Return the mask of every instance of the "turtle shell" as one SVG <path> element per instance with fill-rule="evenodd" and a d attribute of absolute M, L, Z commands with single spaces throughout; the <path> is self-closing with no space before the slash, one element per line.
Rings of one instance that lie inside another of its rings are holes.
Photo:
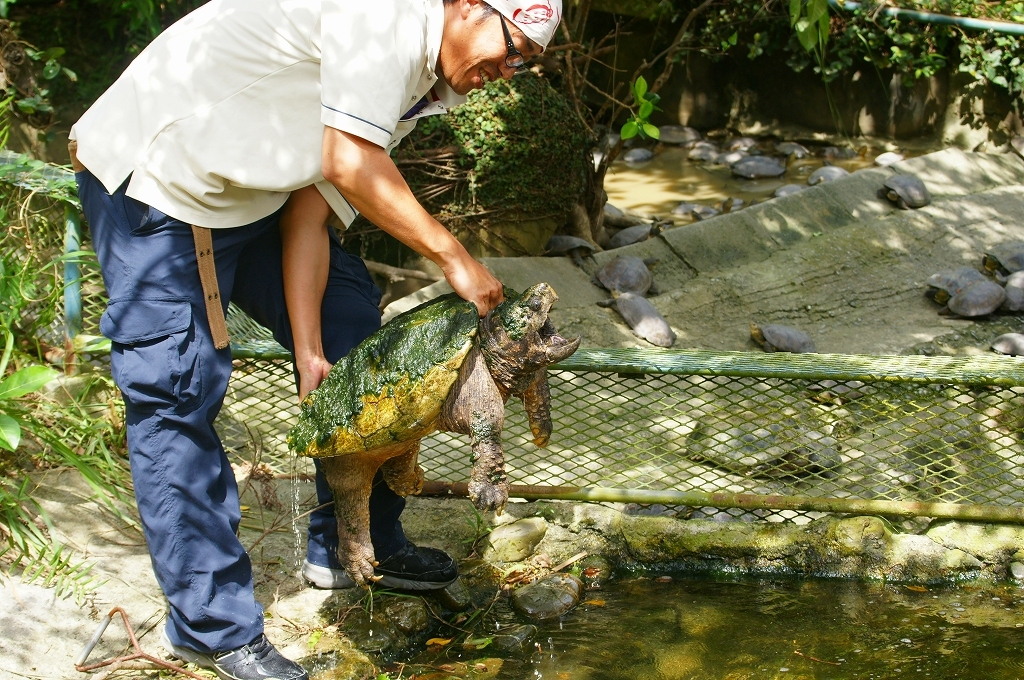
<path fill-rule="evenodd" d="M 649 238 L 652 233 L 652 224 L 642 224 L 623 229 L 610 238 L 608 245 L 609 248 L 613 249 L 640 242 Z"/>
<path fill-rule="evenodd" d="M 606 264 L 597 271 L 596 276 L 601 285 L 610 291 L 638 293 L 643 296 L 650 288 L 653 281 L 651 273 L 642 259 L 634 256 L 618 256 Z"/>
<path fill-rule="evenodd" d="M 793 142 L 782 142 L 776 144 L 775 147 L 778 152 L 788 156 L 792 156 L 798 159 L 806 158 L 810 155 L 810 151 L 801 144 Z"/>
<path fill-rule="evenodd" d="M 636 335 L 650 343 L 662 347 L 671 347 L 676 339 L 676 335 L 662 315 L 657 310 L 650 301 L 640 295 L 633 293 L 622 293 L 615 300 L 617 310 Z"/>
<path fill-rule="evenodd" d="M 420 438 L 432 430 L 444 402 L 457 379 L 462 365 L 473 346 L 479 324 L 476 306 L 452 293 L 423 304 L 396 317 L 366 339 L 333 366 L 323 383 L 303 400 L 298 421 L 288 435 L 289 446 L 296 453 L 312 457 L 334 456 L 357 453 L 396 443 Z M 519 295 L 506 288 L 506 303 Z"/>
<path fill-rule="evenodd" d="M 988 279 L 971 283 L 958 293 L 949 299 L 947 306 L 951 312 L 962 317 L 971 317 L 984 316 L 993 312 L 998 309 L 1005 299 L 1005 292 L 1003 288 Z"/>
<path fill-rule="evenodd" d="M 836 180 L 848 176 L 850 173 L 842 167 L 826 165 L 814 171 L 808 179 L 807 183 L 812 186 L 822 183 Z"/>
<path fill-rule="evenodd" d="M 794 328 L 779 324 L 771 324 L 759 325 L 751 322 L 750 327 L 751 337 L 767 352 L 773 352 L 777 351 L 799 353 L 812 353 L 816 352 L 815 344 L 807 333 Z"/>
<path fill-rule="evenodd" d="M 904 174 L 899 174 L 888 177 L 883 181 L 888 198 L 897 204 L 900 209 L 914 209 L 926 206 L 931 202 L 931 197 L 922 180 L 914 175 Z"/>
<path fill-rule="evenodd" d="M 962 267 L 955 270 L 945 270 L 932 275 L 926 282 L 927 287 L 925 295 L 939 304 L 944 304 L 952 297 L 960 292 L 968 285 L 975 282 L 986 280 L 984 276 L 974 268 L 968 267 Z"/>
<path fill-rule="evenodd" d="M 983 264 L 986 271 L 1005 275 L 1024 270 L 1024 242 L 1013 241 L 993 247 L 983 255 Z"/>
<path fill-rule="evenodd" d="M 786 171 L 786 167 L 776 159 L 766 156 L 748 156 L 731 165 L 731 174 L 741 177 L 752 179 L 782 176 Z"/>
<path fill-rule="evenodd" d="M 990 347 L 995 351 L 1002 354 L 1013 356 L 1019 356 L 1024 355 L 1024 334 L 1016 333 L 1007 333 L 996 338 Z"/>
<path fill-rule="evenodd" d="M 806 188 L 805 186 L 793 184 L 787 184 L 777 188 L 773 193 L 774 197 L 778 198 L 800 192 Z"/>
<path fill-rule="evenodd" d="M 595 247 L 584 239 L 575 236 L 556 234 L 551 237 L 546 245 L 545 254 L 552 255 L 564 255 L 576 249 L 580 248 L 584 250 L 589 254 L 595 251 Z"/>

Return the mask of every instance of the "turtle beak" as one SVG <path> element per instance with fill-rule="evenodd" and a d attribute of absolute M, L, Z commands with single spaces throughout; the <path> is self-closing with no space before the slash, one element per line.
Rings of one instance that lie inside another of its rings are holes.
<path fill-rule="evenodd" d="M 544 343 L 545 354 L 549 363 L 557 363 L 562 361 L 572 355 L 578 348 L 581 342 L 581 337 L 578 336 L 573 339 L 567 339 L 557 333 L 550 321 L 546 320 L 538 332 L 541 339 Z"/>

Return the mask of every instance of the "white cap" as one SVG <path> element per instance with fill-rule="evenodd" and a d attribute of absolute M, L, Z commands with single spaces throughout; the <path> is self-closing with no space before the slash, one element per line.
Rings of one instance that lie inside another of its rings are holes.
<path fill-rule="evenodd" d="M 542 49 L 546 47 L 553 37 L 561 17 L 561 0 L 487 0 L 489 4 L 517 27 L 531 40 L 540 45 Z"/>

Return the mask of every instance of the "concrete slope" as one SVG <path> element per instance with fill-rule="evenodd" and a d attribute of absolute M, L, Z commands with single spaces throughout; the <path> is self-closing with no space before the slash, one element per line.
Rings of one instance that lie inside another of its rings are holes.
<path fill-rule="evenodd" d="M 750 321 L 784 323 L 809 331 L 821 352 L 892 354 L 913 351 L 950 351 L 944 344 L 983 346 L 999 333 L 1022 328 L 1018 319 L 999 315 L 979 322 L 938 315 L 938 306 L 924 297 L 925 280 L 937 270 L 967 265 L 979 267 L 984 248 L 1010 240 L 1024 240 L 1024 162 L 1017 156 L 970 153 L 948 149 L 883 168 L 863 170 L 842 179 L 695 224 L 673 228 L 646 242 L 596 254 L 583 272 L 567 258 L 517 258 L 485 260 L 486 265 L 506 284 L 520 289 L 543 279 L 551 283 L 561 295 L 553 317 L 562 333 L 579 333 L 585 345 L 611 347 L 648 346 L 633 335 L 615 311 L 594 305 L 608 294 L 589 281 L 596 268 L 620 254 L 659 259 L 653 269 L 658 295 L 651 300 L 678 333 L 676 347 L 753 350 L 748 331 Z M 933 194 L 933 204 L 917 211 L 902 211 L 877 195 L 886 177 L 897 172 L 918 174 Z M 410 307 L 448 287 L 443 282 L 395 303 L 389 310 Z"/>

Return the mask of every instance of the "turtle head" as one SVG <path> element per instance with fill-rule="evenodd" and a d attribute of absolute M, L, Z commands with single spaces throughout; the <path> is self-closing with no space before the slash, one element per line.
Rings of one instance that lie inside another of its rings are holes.
<path fill-rule="evenodd" d="M 558 298 L 553 288 L 544 282 L 531 287 L 521 295 L 510 289 L 505 289 L 505 301 L 480 321 L 481 350 L 495 379 L 515 393 L 519 393 L 516 384 L 531 377 L 538 370 L 568 358 L 578 347 L 582 338 L 567 339 L 557 333 L 548 316 L 551 307 Z"/>

